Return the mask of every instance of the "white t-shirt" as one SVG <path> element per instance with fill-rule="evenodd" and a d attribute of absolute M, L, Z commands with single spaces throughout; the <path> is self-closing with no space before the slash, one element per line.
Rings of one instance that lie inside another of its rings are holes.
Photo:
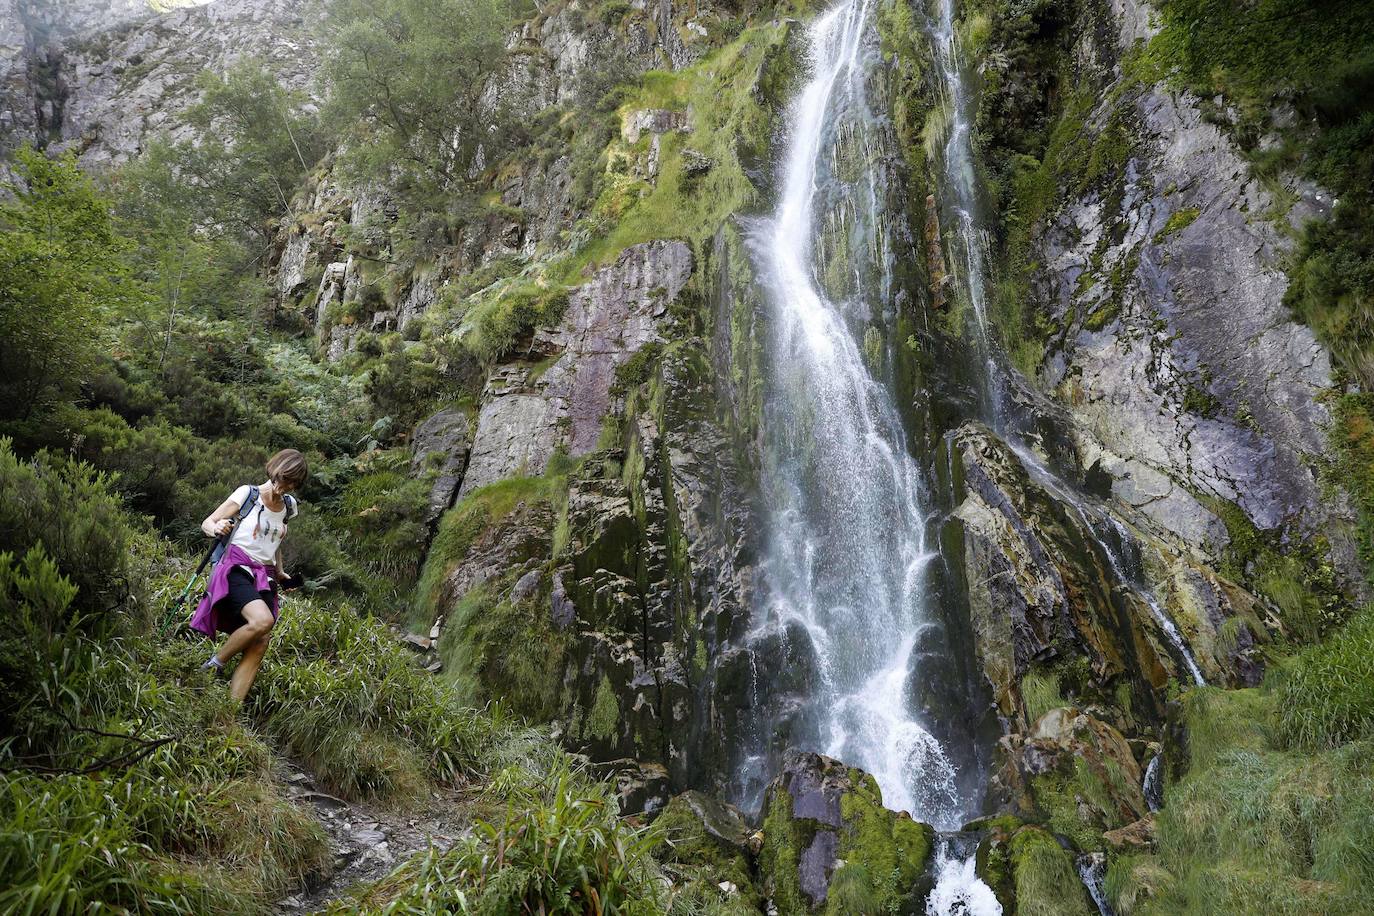
<path fill-rule="evenodd" d="M 259 495 L 248 515 L 243 518 L 230 539 L 230 545 L 237 545 L 251 558 L 265 565 L 273 565 L 280 542 L 286 533 L 287 508 L 284 498 L 282 511 L 273 511 Z M 250 491 L 249 485 L 242 485 L 229 498 L 241 508 L 248 499 Z"/>

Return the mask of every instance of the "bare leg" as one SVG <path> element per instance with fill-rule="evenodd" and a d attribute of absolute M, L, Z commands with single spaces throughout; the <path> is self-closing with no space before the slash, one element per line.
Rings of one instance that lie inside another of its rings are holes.
<path fill-rule="evenodd" d="M 269 644 L 270 636 L 265 633 L 247 646 L 231 679 L 230 686 L 230 696 L 236 701 L 241 703 L 254 682 L 258 673 L 261 663 Z"/>
<path fill-rule="evenodd" d="M 260 599 L 251 602 L 244 606 L 241 613 L 246 623 L 231 634 L 216 655 L 222 665 L 239 653 L 244 651 L 255 641 L 270 632 L 275 622 L 270 609 L 266 603 Z"/>

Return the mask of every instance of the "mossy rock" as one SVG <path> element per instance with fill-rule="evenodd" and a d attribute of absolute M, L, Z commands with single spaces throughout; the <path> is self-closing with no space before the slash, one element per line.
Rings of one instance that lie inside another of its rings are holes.
<path fill-rule="evenodd" d="M 692 790 L 675 797 L 653 823 L 662 839 L 654 851 L 654 856 L 679 878 L 708 884 L 718 889 L 725 882 L 735 886 L 735 893 L 724 893 L 740 904 L 758 909 L 763 899 L 755 880 L 748 845 L 751 831 L 740 812 L 735 808 L 701 792 Z"/>
<path fill-rule="evenodd" d="M 791 750 L 785 755 L 782 775 L 771 784 L 766 796 L 760 869 L 766 888 L 780 916 L 792 914 L 921 913 L 930 887 L 928 867 L 935 841 L 933 828 L 882 806 L 881 792 L 873 776 L 822 755 Z"/>

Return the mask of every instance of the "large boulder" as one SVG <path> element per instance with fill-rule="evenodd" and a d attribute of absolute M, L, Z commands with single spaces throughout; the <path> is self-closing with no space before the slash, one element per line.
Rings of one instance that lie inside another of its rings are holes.
<path fill-rule="evenodd" d="M 917 912 L 930 889 L 929 864 L 936 841 L 932 827 L 912 820 L 905 812 L 893 812 L 883 807 L 881 792 L 873 776 L 828 757 L 792 749 L 785 754 L 782 772 L 767 789 L 763 814 L 764 833 L 760 864 L 765 890 L 780 916 L 821 912 L 838 916 L 859 911 L 853 904 L 860 900 L 877 911 Z"/>
<path fill-rule="evenodd" d="M 1057 834 L 1067 837 L 1080 852 L 1099 851 L 1105 847 L 1104 832 L 1118 830 L 1142 819 L 1149 812 L 1142 791 L 1142 771 L 1127 740 L 1116 728 L 1079 709 L 1063 707 L 1050 710 L 1038 719 L 1029 733 L 1008 735 L 1002 742 L 1003 764 L 999 778 L 1009 787 L 1015 805 L 1028 817 L 1039 817 Z"/>

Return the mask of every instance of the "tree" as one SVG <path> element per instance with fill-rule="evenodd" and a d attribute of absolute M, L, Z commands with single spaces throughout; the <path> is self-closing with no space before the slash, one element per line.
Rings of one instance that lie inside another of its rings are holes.
<path fill-rule="evenodd" d="M 57 399 L 72 392 L 87 377 L 101 349 L 107 315 L 130 311 L 143 302 L 142 288 L 129 277 L 125 256 L 128 247 L 113 227 L 109 204 L 79 169 L 72 152 L 53 160 L 26 146 L 15 153 L 13 181 L 5 186 L 13 197 L 0 205 L 0 420 L 28 420 Z"/>
<path fill-rule="evenodd" d="M 199 225 L 226 225 L 266 244 L 272 233 L 268 223 L 271 217 L 289 215 L 295 188 L 327 148 L 314 111 L 283 87 L 259 59 L 243 59 L 222 77 L 210 74 L 201 76 L 202 99 L 188 111 L 187 120 L 200 130 L 201 142 L 176 146 L 178 172 L 199 191 Z"/>
<path fill-rule="evenodd" d="M 435 200 L 467 196 L 484 162 L 490 163 L 508 142 L 512 126 L 507 121 L 505 103 L 487 90 L 490 77 L 505 58 L 505 40 L 515 16 L 515 0 L 335 0 L 329 15 L 329 45 L 325 65 L 335 121 L 354 127 L 358 135 L 347 154 L 348 162 L 365 177 L 389 179 L 428 209 L 444 209 Z"/>

